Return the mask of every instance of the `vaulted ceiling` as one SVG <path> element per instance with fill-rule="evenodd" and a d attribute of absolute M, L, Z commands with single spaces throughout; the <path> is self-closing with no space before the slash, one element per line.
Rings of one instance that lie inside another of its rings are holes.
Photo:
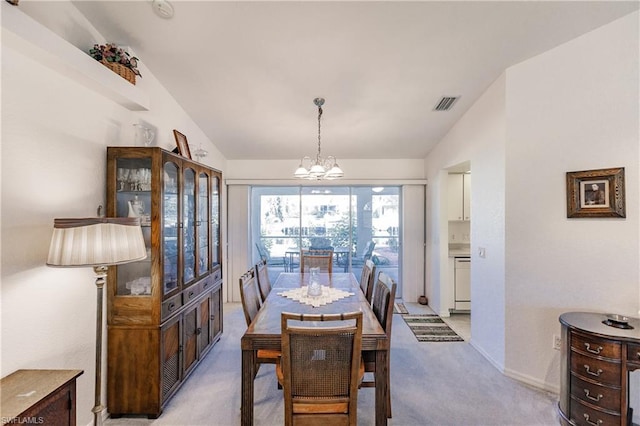
<path fill-rule="evenodd" d="M 503 70 L 638 9 L 638 2 L 519 1 L 473 2 L 332 1 L 310 2 L 174 1 L 174 17 L 166 20 L 154 13 L 151 1 L 76 1 L 72 2 L 108 41 L 129 46 L 228 159 L 290 159 L 313 153 L 317 143 L 317 111 L 313 98 L 326 97 L 322 122 L 322 151 L 343 158 L 423 158 Z M 460 96 L 449 112 L 433 111 L 442 96 Z"/>

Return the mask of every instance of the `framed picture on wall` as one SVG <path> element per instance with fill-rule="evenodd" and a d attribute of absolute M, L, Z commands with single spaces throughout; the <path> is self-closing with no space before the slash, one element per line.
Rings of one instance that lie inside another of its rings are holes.
<path fill-rule="evenodd" d="M 179 130 L 174 129 L 173 132 L 176 140 L 176 144 L 178 149 L 178 153 L 183 156 L 190 159 L 192 158 L 191 155 L 187 139 L 185 135 L 178 131 Z"/>
<path fill-rule="evenodd" d="M 624 167 L 603 169 L 570 172 L 566 173 L 567 196 L 567 218 L 626 217 L 625 196 Z"/>

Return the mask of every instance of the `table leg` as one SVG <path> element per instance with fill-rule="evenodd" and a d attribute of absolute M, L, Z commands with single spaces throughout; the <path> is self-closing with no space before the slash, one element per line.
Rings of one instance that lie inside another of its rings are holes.
<path fill-rule="evenodd" d="M 388 350 L 376 350 L 376 357 L 375 386 L 375 420 L 376 426 L 383 426 L 387 425 L 387 417 L 390 417 L 391 413 L 390 408 L 390 378 L 388 366 Z"/>
<path fill-rule="evenodd" d="M 242 366 L 241 411 L 241 424 L 244 426 L 249 426 L 253 425 L 253 414 L 254 392 L 254 370 L 256 367 L 256 360 L 254 351 L 250 350 L 242 350 Z"/>

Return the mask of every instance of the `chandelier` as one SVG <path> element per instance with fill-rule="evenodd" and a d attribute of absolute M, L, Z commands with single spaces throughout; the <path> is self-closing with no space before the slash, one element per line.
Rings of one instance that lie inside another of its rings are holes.
<path fill-rule="evenodd" d="M 321 126 L 322 106 L 325 101 L 323 98 L 315 98 L 313 102 L 318 108 L 318 146 L 315 158 L 306 156 L 301 159 L 300 164 L 294 173 L 295 178 L 314 180 L 329 180 L 342 178 L 344 174 L 342 170 L 339 166 L 335 157 L 331 156 L 323 157 L 321 154 Z"/>

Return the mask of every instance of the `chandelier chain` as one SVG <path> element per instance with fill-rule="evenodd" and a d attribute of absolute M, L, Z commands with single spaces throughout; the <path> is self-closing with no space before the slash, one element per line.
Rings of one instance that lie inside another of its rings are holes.
<path fill-rule="evenodd" d="M 321 156 L 321 118 L 323 111 L 321 106 L 318 106 L 318 152 L 317 157 L 320 158 Z"/>
<path fill-rule="evenodd" d="M 322 107 L 325 101 L 324 98 L 315 98 L 314 103 L 318 108 L 318 138 L 316 159 L 314 159 L 308 156 L 304 156 L 301 160 L 297 169 L 295 170 L 294 175 L 297 178 L 313 180 L 318 180 L 325 179 L 329 180 L 342 178 L 344 174 L 342 170 L 339 166 L 335 157 L 333 156 L 322 157 L 321 150 L 321 119 L 323 112 Z"/>

